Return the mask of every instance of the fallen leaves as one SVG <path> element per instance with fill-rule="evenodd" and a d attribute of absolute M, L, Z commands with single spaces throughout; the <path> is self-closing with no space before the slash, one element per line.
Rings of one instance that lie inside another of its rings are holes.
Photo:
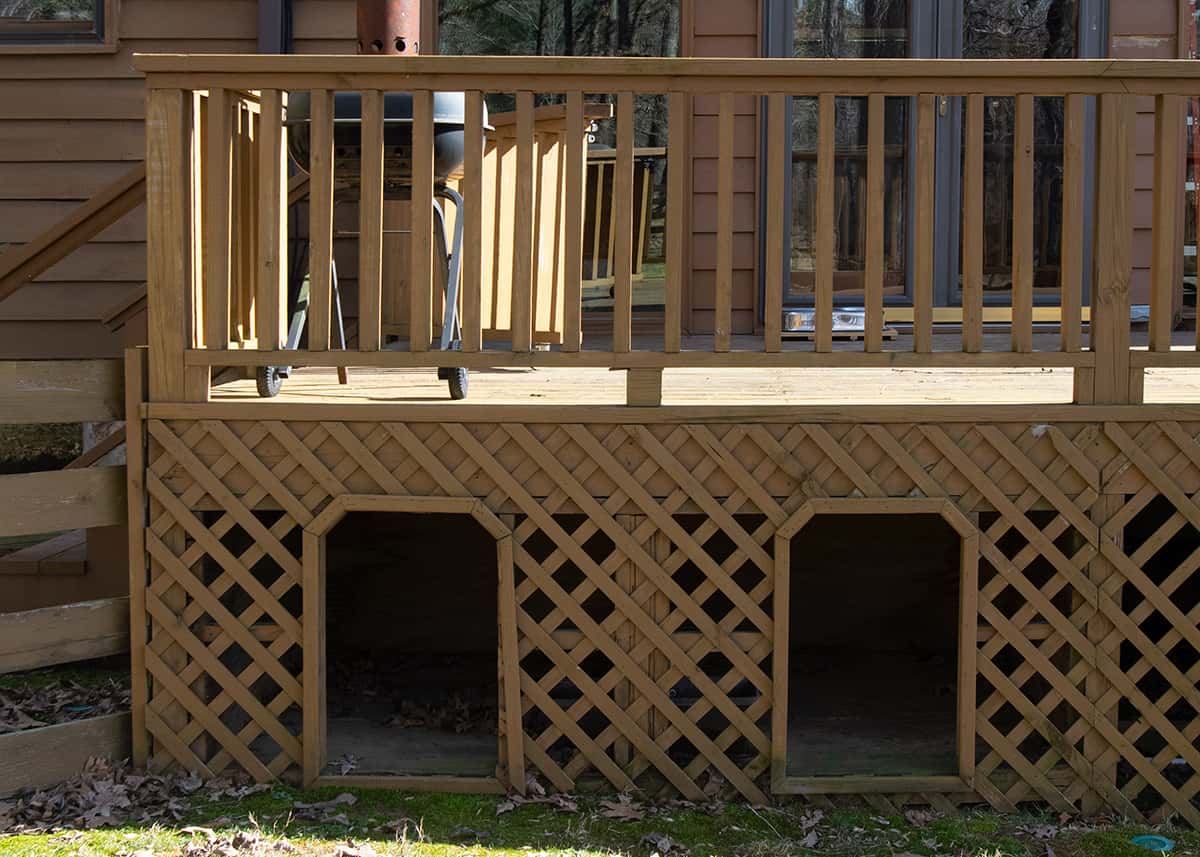
<path fill-rule="evenodd" d="M 7 802 L 0 802 L 0 831 L 7 833 L 60 830 L 70 828 L 92 829 L 128 823 L 172 822 L 181 820 L 189 805 L 189 798 L 200 793 L 213 800 L 236 799 L 264 790 L 270 786 L 231 779 L 218 779 L 205 783 L 197 776 L 190 774 L 149 775 L 132 773 L 127 763 L 115 763 L 107 759 L 93 758 L 88 761 L 80 775 L 50 788 L 27 793 Z"/>
<path fill-rule="evenodd" d="M 0 734 L 128 711 L 130 707 L 131 693 L 127 683 L 110 678 L 99 684 L 90 686 L 71 681 L 58 681 L 40 686 L 30 684 L 0 690 Z"/>

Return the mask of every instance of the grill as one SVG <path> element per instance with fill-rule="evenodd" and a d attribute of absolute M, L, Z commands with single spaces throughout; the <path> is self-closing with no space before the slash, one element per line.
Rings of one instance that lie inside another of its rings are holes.
<path fill-rule="evenodd" d="M 463 163 L 466 140 L 464 130 L 465 100 L 463 93 L 435 93 L 433 97 L 434 153 L 434 260 L 443 266 L 446 286 L 445 307 L 440 343 L 441 350 L 460 350 L 461 342 L 458 296 L 463 229 L 464 200 L 446 181 Z M 357 0 L 359 54 L 419 54 L 420 0 Z M 335 202 L 357 201 L 361 198 L 362 128 L 362 98 L 357 92 L 336 92 L 333 97 Z M 412 182 L 412 96 L 407 93 L 386 93 L 383 99 L 384 121 L 384 198 L 411 199 Z M 308 172 L 311 150 L 311 104 L 308 92 L 290 92 L 286 117 L 289 153 L 297 168 Z M 286 348 L 297 349 L 307 318 L 307 277 L 294 294 Z M 275 366 L 260 368 L 257 380 L 260 396 L 276 396 L 291 367 Z M 469 377 L 466 368 L 438 368 L 438 377 L 448 382 L 451 399 L 465 399 Z M 336 326 L 343 349 L 346 345 L 335 262 L 331 271 Z M 446 221 L 439 199 L 453 203 L 457 211 L 452 245 L 447 248 Z M 345 371 L 338 371 L 340 383 L 347 383 Z M 482 147 L 482 139 L 471 143 Z"/>
<path fill-rule="evenodd" d="M 411 186 L 412 164 L 412 99 L 409 93 L 387 93 L 384 97 L 384 161 L 385 195 L 393 199 L 407 199 Z M 341 92 L 334 94 L 334 180 L 343 187 L 342 194 L 357 199 L 361 168 L 361 98 L 358 93 Z M 435 182 L 440 188 L 463 162 L 464 148 L 464 97 L 462 93 L 435 93 L 433 100 Z M 289 129 L 289 150 L 293 159 L 301 169 L 307 170 L 310 156 L 310 100 L 307 92 L 296 92 L 289 95 L 287 122 Z"/>

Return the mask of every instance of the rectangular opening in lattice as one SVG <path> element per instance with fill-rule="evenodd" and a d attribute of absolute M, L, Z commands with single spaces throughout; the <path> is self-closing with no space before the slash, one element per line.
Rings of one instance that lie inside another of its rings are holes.
<path fill-rule="evenodd" d="M 959 535 L 938 514 L 817 514 L 791 539 L 789 567 L 787 777 L 867 776 L 951 776 L 958 772 L 956 750 L 957 664 L 961 544 Z"/>
<path fill-rule="evenodd" d="M 327 754 L 323 774 L 494 776 L 498 760 L 497 618 L 497 560 L 495 539 L 469 515 L 351 511 L 326 536 L 325 646 L 326 654 Z"/>

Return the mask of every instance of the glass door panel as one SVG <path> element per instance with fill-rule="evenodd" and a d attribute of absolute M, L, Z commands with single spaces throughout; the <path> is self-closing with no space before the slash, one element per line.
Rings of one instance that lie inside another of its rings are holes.
<path fill-rule="evenodd" d="M 967 58 L 1039 59 L 1078 57 L 1079 0 L 964 0 L 962 23 L 962 57 Z M 984 113 L 984 300 L 1007 304 L 1012 297 L 1012 209 L 1014 98 L 986 97 Z M 1057 303 L 1061 251 L 1062 165 L 1064 133 L 1063 99 L 1059 97 L 1034 98 L 1034 153 L 1033 232 L 1035 298 Z M 961 301 L 961 280 L 956 290 Z"/>
<path fill-rule="evenodd" d="M 906 57 L 910 54 L 909 0 L 792 0 L 791 56 L 802 58 L 865 58 Z M 834 289 L 839 297 L 853 303 L 862 293 L 865 258 L 867 99 L 846 97 L 835 99 L 835 262 Z M 800 97 L 791 101 L 790 253 L 785 301 L 811 302 L 814 282 L 817 163 L 817 99 Z M 902 294 L 905 289 L 905 261 L 907 242 L 907 196 L 908 98 L 888 98 L 885 103 L 885 293 Z"/>

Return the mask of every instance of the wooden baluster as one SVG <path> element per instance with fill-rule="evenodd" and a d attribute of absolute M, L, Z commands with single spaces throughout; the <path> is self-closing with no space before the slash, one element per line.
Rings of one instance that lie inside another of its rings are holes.
<path fill-rule="evenodd" d="M 934 176 L 936 95 L 922 94 L 917 97 L 917 150 L 915 154 L 916 170 L 914 212 L 913 307 L 913 348 L 916 353 L 932 353 L 934 208 Z"/>
<path fill-rule="evenodd" d="M 315 351 L 328 350 L 330 344 L 332 285 L 331 273 L 333 252 L 333 159 L 334 155 L 333 96 L 328 90 L 313 90 L 310 95 L 309 267 L 310 283 L 308 317 L 308 348 Z"/>
<path fill-rule="evenodd" d="M 1014 141 L 1013 145 L 1012 274 L 1012 326 L 1011 330 L 1012 350 L 1016 352 L 1031 352 L 1033 348 L 1033 305 L 1034 255 L 1033 251 L 1034 231 L 1033 177 L 1034 169 L 1034 149 L 1033 95 L 1019 93 L 1015 98 Z"/>
<path fill-rule="evenodd" d="M 1124 404 L 1132 400 L 1129 346 L 1130 338 L 1130 280 L 1131 274 L 1134 96 L 1109 93 L 1099 97 L 1098 174 L 1103 179 L 1098 184 L 1096 199 L 1095 281 L 1092 288 L 1091 347 L 1096 356 L 1093 387 L 1089 404 Z M 1086 391 L 1077 391 L 1077 396 L 1086 395 Z"/>
<path fill-rule="evenodd" d="M 785 259 L 790 257 L 785 244 L 785 191 L 787 180 L 787 163 L 791 137 L 786 124 L 787 95 L 773 94 L 768 97 L 766 235 L 764 322 L 764 352 L 777 352 L 781 350 L 782 300 L 787 276 L 791 272 L 784 272 Z"/>
<path fill-rule="evenodd" d="M 962 186 L 962 350 L 968 353 L 981 352 L 983 343 L 983 267 L 984 139 L 983 95 L 979 94 L 966 95 L 966 112 L 964 134 L 964 160 Z"/>
<path fill-rule="evenodd" d="M 1149 350 L 1166 351 L 1171 350 L 1175 290 L 1178 280 L 1178 217 L 1181 210 L 1179 164 L 1183 162 L 1179 153 L 1183 141 L 1182 104 L 1181 96 L 1163 94 L 1156 97 L 1154 156 L 1154 185 L 1152 235 L 1153 246 L 1149 335 Z"/>
<path fill-rule="evenodd" d="M 255 306 L 258 343 L 259 350 L 279 350 L 282 346 L 287 303 L 287 173 L 286 140 L 282 123 L 283 93 L 276 90 L 263 90 L 261 104 L 258 187 L 259 269 Z"/>
<path fill-rule="evenodd" d="M 412 92 L 413 125 L 412 143 L 411 241 L 410 246 L 409 340 L 411 352 L 429 351 L 433 326 L 432 307 L 433 269 L 432 271 L 434 217 L 433 213 L 434 153 L 433 92 L 424 90 Z"/>
<path fill-rule="evenodd" d="M 206 288 L 206 236 L 205 222 L 207 214 L 205 204 L 208 169 L 207 159 L 208 115 L 209 100 L 206 93 L 192 91 L 192 120 L 190 134 L 191 153 L 189 198 L 190 202 L 190 259 L 192 266 L 192 292 L 188 303 L 190 315 L 190 335 L 186 341 L 187 348 L 203 348 L 207 342 L 205 319 L 208 302 Z M 190 388 L 185 392 L 189 401 L 206 400 L 208 392 Z M 185 381 L 186 387 L 196 378 L 190 371 Z"/>
<path fill-rule="evenodd" d="M 384 99 L 381 91 L 368 91 L 361 94 L 362 113 L 361 130 L 361 162 L 359 228 L 359 308 L 358 327 L 359 349 L 363 351 L 376 351 L 381 349 L 382 266 L 383 251 L 384 127 Z"/>
<path fill-rule="evenodd" d="M 569 92 L 566 99 L 566 122 L 564 148 L 565 190 L 565 233 L 564 248 L 565 262 L 563 351 L 579 351 L 582 342 L 581 323 L 583 228 L 585 199 L 584 192 L 587 171 L 585 125 L 583 110 L 583 93 Z"/>
<path fill-rule="evenodd" d="M 734 96 L 730 93 L 722 93 L 719 100 L 718 133 L 718 182 L 717 215 L 714 335 L 714 352 L 726 352 L 730 350 L 732 319 L 733 212 Z"/>
<path fill-rule="evenodd" d="M 868 136 L 866 198 L 865 203 L 867 218 L 866 222 L 864 288 L 865 326 L 864 347 L 867 352 L 882 351 L 884 255 L 885 181 L 885 100 L 883 94 L 871 94 L 868 99 Z"/>
<path fill-rule="evenodd" d="M 534 143 L 533 93 L 528 91 L 517 92 L 515 200 L 511 306 L 512 348 L 514 352 L 528 352 L 532 350 L 533 229 L 534 221 Z"/>
<path fill-rule="evenodd" d="M 228 92 L 222 88 L 212 88 L 209 92 L 209 105 L 207 121 L 207 160 L 205 177 L 205 195 L 204 242 L 206 318 L 205 330 L 205 346 L 215 349 L 228 348 L 230 339 L 231 263 L 232 110 Z"/>
<path fill-rule="evenodd" d="M 686 267 L 684 229 L 686 223 L 688 154 L 689 136 L 687 130 L 688 115 L 687 96 L 679 91 L 669 95 L 668 114 L 667 188 L 666 234 L 665 239 L 666 269 L 664 320 L 664 351 L 679 352 L 681 348 L 682 304 L 684 273 Z"/>
<path fill-rule="evenodd" d="M 190 96 L 179 90 L 151 89 L 147 94 L 146 126 L 147 138 L 147 204 L 154 213 L 147 221 L 147 312 L 149 355 L 149 392 L 151 401 L 181 401 L 184 396 L 184 355 L 187 333 L 186 296 L 191 287 L 192 272 L 188 254 L 180 249 L 189 247 L 188 197 L 189 153 L 186 147 L 185 98 L 190 105 Z"/>
<path fill-rule="evenodd" d="M 483 148 L 484 142 L 482 93 L 469 90 L 465 95 L 464 137 L 466 142 L 464 159 L 463 194 L 465 211 L 458 214 L 464 218 L 464 245 L 462 311 L 462 351 L 479 352 L 482 347 L 482 272 L 484 191 L 483 186 Z"/>
<path fill-rule="evenodd" d="M 613 333 L 613 352 L 623 353 L 631 350 L 632 310 L 633 198 L 633 135 L 634 97 L 631 92 L 622 92 L 618 94 L 616 138 L 616 156 L 613 181 L 613 207 L 611 231 L 615 239 L 611 241 L 614 278 Z"/>
<path fill-rule="evenodd" d="M 1084 227 L 1083 204 L 1084 171 L 1083 163 L 1086 129 L 1084 123 L 1084 95 L 1070 94 L 1064 97 L 1064 137 L 1062 194 L 1061 280 L 1061 349 L 1066 352 L 1079 352 L 1082 346 L 1081 313 L 1082 302 Z"/>
<path fill-rule="evenodd" d="M 816 206 L 814 347 L 819 353 L 832 351 L 833 282 L 836 235 L 834 178 L 835 174 L 835 99 L 832 93 L 822 93 L 819 97 Z"/>

